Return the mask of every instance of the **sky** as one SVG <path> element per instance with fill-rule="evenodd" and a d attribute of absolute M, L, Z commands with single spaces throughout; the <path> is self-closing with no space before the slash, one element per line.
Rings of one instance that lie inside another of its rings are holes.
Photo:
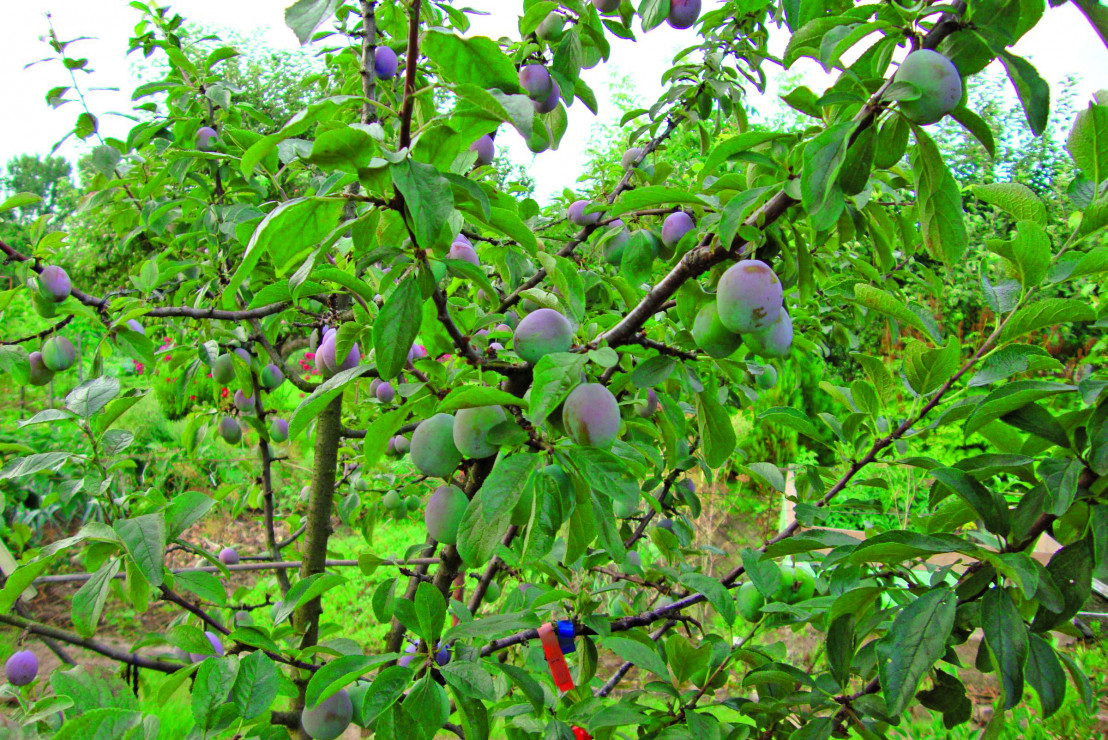
<path fill-rule="evenodd" d="M 45 103 L 46 90 L 69 83 L 67 71 L 57 62 L 24 66 L 51 53 L 43 38 L 48 31 L 48 12 L 61 39 L 84 36 L 94 37 L 70 48 L 71 53 L 88 58 L 96 74 L 77 77 L 83 86 L 121 88 L 118 93 L 96 89 L 87 93 L 90 107 L 100 118 L 105 135 L 123 136 L 131 122 L 110 112 L 129 112 L 131 91 L 138 83 L 134 72 L 136 57 L 126 57 L 127 41 L 140 15 L 123 0 L 8 0 L 3 11 L 4 21 L 0 26 L 0 79 L 5 81 L 6 114 L 0 121 L 0 164 L 22 153 L 46 154 L 72 125 L 80 109 L 73 103 L 54 110 Z M 585 150 L 595 126 L 616 121 L 619 114 L 608 101 L 612 83 L 629 76 L 642 103 L 651 105 L 663 91 L 660 80 L 675 52 L 694 41 L 693 31 L 677 31 L 664 25 L 632 42 L 610 37 L 613 51 L 609 62 L 583 72 L 584 79 L 597 93 L 601 115 L 595 116 L 578 102 L 569 109 L 569 128 L 558 151 L 533 156 L 518 137 L 499 136 L 497 146 L 506 146 L 513 160 L 525 166 L 536 180 L 536 195 L 542 201 L 566 187 L 573 188 L 586 159 Z M 1077 99 L 1081 105 L 1095 90 L 1108 88 L 1108 51 L 1075 6 L 1068 4 L 1047 10 L 1042 22 L 1014 47 L 1014 53 L 1028 57 L 1054 88 L 1070 74 L 1079 75 Z M 274 47 L 295 48 L 298 41 L 282 20 L 286 0 L 175 0 L 172 9 L 192 21 L 257 37 Z M 457 3 L 489 14 L 474 17 L 470 35 L 515 36 L 523 0 L 469 0 Z M 819 93 L 834 80 L 806 58 L 796 65 L 804 71 L 803 82 Z M 750 99 L 756 112 L 780 105 L 773 83 L 767 94 Z M 73 160 L 93 144 L 70 141 L 58 151 Z M 779 54 L 788 38 L 782 33 L 772 36 L 771 50 Z M 706 11 L 719 0 L 705 0 Z M 772 80 L 778 68 L 767 65 Z"/>

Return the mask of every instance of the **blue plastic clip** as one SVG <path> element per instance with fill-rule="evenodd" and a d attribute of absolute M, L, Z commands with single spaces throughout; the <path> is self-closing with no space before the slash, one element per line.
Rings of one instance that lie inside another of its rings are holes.
<path fill-rule="evenodd" d="M 556 625 L 557 631 L 558 641 L 563 653 L 573 653 L 576 649 L 574 639 L 575 634 L 572 621 L 566 620 L 559 620 Z"/>

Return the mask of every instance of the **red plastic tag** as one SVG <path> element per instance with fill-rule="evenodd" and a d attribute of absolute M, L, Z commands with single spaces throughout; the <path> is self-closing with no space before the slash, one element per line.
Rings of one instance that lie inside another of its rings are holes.
<path fill-rule="evenodd" d="M 576 739 L 577 740 L 593 740 L 592 736 L 584 729 L 578 726 L 573 726 L 572 730 Z"/>
<path fill-rule="evenodd" d="M 557 629 L 552 623 L 546 623 L 541 626 L 538 631 L 546 659 L 549 665 L 554 682 L 561 691 L 565 692 L 573 689 L 574 685 L 563 653 L 559 644 Z"/>

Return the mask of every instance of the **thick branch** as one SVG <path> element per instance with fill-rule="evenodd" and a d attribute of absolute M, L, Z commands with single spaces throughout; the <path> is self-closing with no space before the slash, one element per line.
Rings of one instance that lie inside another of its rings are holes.
<path fill-rule="evenodd" d="M 263 493 L 264 527 L 271 560 L 278 563 L 281 559 L 281 548 L 277 541 L 274 516 L 275 502 L 272 481 L 272 465 L 273 459 L 267 439 L 259 434 L 258 446 L 261 468 L 261 480 Z M 256 416 L 264 423 L 266 413 L 262 400 L 262 389 L 256 374 L 251 372 Z M 287 594 L 291 586 L 286 569 L 276 569 L 276 577 L 283 596 Z"/>
<path fill-rule="evenodd" d="M 416 75 L 419 52 L 419 28 L 421 5 L 421 0 L 412 0 L 410 11 L 404 91 L 404 98 L 401 111 L 399 148 L 403 149 L 409 147 L 411 143 L 411 130 L 414 108 L 416 85 Z"/>

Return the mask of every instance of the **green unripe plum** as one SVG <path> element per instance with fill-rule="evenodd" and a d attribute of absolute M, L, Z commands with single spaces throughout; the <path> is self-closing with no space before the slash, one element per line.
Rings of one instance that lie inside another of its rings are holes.
<path fill-rule="evenodd" d="M 776 368 L 770 365 L 762 367 L 762 372 L 756 376 L 756 383 L 759 388 L 763 390 L 770 390 L 776 386 L 778 379 L 778 374 Z"/>
<path fill-rule="evenodd" d="M 45 298 L 37 291 L 31 293 L 31 300 L 33 308 L 38 315 L 43 318 L 52 318 L 56 316 L 56 305 L 52 300 Z"/>
<path fill-rule="evenodd" d="M 394 490 L 389 490 L 382 498 L 382 504 L 384 508 L 391 511 L 396 509 L 403 504 L 398 491 Z"/>
<path fill-rule="evenodd" d="M 463 516 L 468 505 L 468 500 L 464 492 L 454 485 L 445 485 L 437 488 L 427 503 L 425 511 L 425 524 L 429 535 L 438 542 L 450 545 L 457 544 L 458 531 Z"/>
<path fill-rule="evenodd" d="M 484 601 L 487 603 L 492 603 L 498 600 L 502 593 L 502 588 L 498 581 L 494 580 L 489 582 Z"/>
<path fill-rule="evenodd" d="M 51 265 L 44 268 L 38 276 L 37 281 L 38 292 L 45 299 L 55 303 L 63 302 L 70 294 L 72 288 L 71 281 L 65 270 L 57 266 Z"/>
<path fill-rule="evenodd" d="M 743 337 L 727 328 L 720 320 L 717 301 L 713 300 L 701 307 L 695 318 L 692 333 L 697 346 L 712 358 L 726 358 L 735 352 L 743 343 Z"/>
<path fill-rule="evenodd" d="M 453 415 L 440 413 L 420 423 L 412 435 L 410 446 L 411 460 L 418 470 L 425 475 L 440 477 L 447 477 L 459 466 L 462 456 L 454 442 L 453 431 L 456 421 Z"/>
<path fill-rule="evenodd" d="M 610 223 L 610 228 L 619 232 L 605 241 L 603 247 L 603 256 L 605 261 L 609 264 L 616 266 L 621 264 L 623 255 L 630 238 L 630 234 L 624 226 L 623 221 L 618 219 Z"/>
<path fill-rule="evenodd" d="M 30 353 L 28 357 L 29 365 L 29 381 L 32 386 L 45 386 L 50 382 L 54 375 L 54 371 L 46 366 L 41 352 L 35 351 Z"/>
<path fill-rule="evenodd" d="M 765 599 L 755 586 L 753 582 L 747 581 L 740 588 L 736 597 L 736 602 L 737 610 L 744 619 L 749 622 L 757 622 L 761 617 L 761 612 L 765 604 Z"/>
<path fill-rule="evenodd" d="M 755 332 L 770 326 L 783 312 L 783 288 L 774 271 L 764 262 L 757 260 L 742 260 L 731 267 L 721 276 L 717 288 L 717 307 L 719 319 L 728 330 L 737 333 Z"/>
<path fill-rule="evenodd" d="M 613 394 L 602 384 L 584 384 L 576 387 L 569 395 L 564 403 L 562 421 L 569 436 L 579 445 L 606 448 L 610 447 L 618 435 L 620 423 L 620 415 L 617 401 Z"/>
<path fill-rule="evenodd" d="M 237 420 L 232 417 L 226 416 L 219 421 L 218 431 L 219 435 L 229 444 L 238 444 L 242 438 L 242 429 Z"/>
<path fill-rule="evenodd" d="M 522 319 L 513 336 L 513 345 L 516 352 L 526 362 L 534 364 L 547 354 L 567 352 L 572 345 L 573 329 L 568 319 L 556 310 L 547 308 L 541 308 L 529 314 Z"/>
<path fill-rule="evenodd" d="M 226 384 L 231 382 L 235 376 L 233 359 L 227 352 L 219 355 L 213 360 L 211 365 L 212 377 L 215 382 L 219 384 Z"/>
<path fill-rule="evenodd" d="M 792 603 L 798 603 L 813 598 L 815 591 L 815 584 L 814 573 L 806 566 L 802 565 L 795 568 L 795 577 Z"/>
<path fill-rule="evenodd" d="M 284 382 L 285 378 L 284 373 L 276 364 L 270 363 L 262 368 L 259 379 L 262 387 L 268 390 L 273 390 L 277 388 Z"/>
<path fill-rule="evenodd" d="M 794 592 L 796 585 L 796 574 L 794 568 L 789 565 L 782 565 L 780 569 L 781 578 L 779 587 L 774 593 L 774 600 L 790 603 L 794 600 Z"/>
<path fill-rule="evenodd" d="M 269 426 L 269 434 L 271 440 L 278 443 L 282 443 L 288 440 L 289 432 L 289 426 L 287 420 L 277 417 L 272 420 Z"/>
<path fill-rule="evenodd" d="M 42 346 L 41 352 L 44 365 L 53 372 L 60 372 L 67 370 L 76 363 L 76 349 L 66 337 L 54 336 L 47 339 Z"/>
<path fill-rule="evenodd" d="M 254 621 L 250 612 L 244 610 L 240 610 L 235 612 L 233 621 L 236 627 L 249 627 L 254 625 Z"/>
<path fill-rule="evenodd" d="M 642 571 L 642 561 L 640 553 L 636 551 L 631 551 L 626 554 L 625 560 L 621 566 L 621 571 L 625 574 L 633 574 Z"/>
<path fill-rule="evenodd" d="M 353 707 L 352 702 L 346 689 L 342 689 L 313 708 L 305 708 L 301 718 L 301 723 L 305 733 L 314 740 L 335 740 L 343 734 L 353 719 Z"/>
<path fill-rule="evenodd" d="M 403 503 L 408 513 L 412 513 L 419 509 L 421 502 L 419 498 L 413 495 L 405 498 Z"/>
<path fill-rule="evenodd" d="M 784 358 L 790 354 L 793 337 L 793 328 L 791 319 L 787 312 L 782 311 L 777 320 L 763 331 L 755 332 L 745 336 L 745 342 L 750 351 L 756 355 L 767 358 Z"/>
<path fill-rule="evenodd" d="M 564 33 L 564 29 L 566 17 L 556 12 L 550 12 L 539 25 L 536 30 L 536 35 L 541 39 L 548 42 L 555 43 L 561 39 Z"/>
<path fill-rule="evenodd" d="M 493 456 L 499 448 L 488 441 L 490 431 L 508 417 L 501 406 L 486 406 L 456 411 L 453 428 L 453 439 L 455 447 L 466 457 L 478 459 Z"/>
<path fill-rule="evenodd" d="M 962 81 L 955 65 L 943 55 L 928 49 L 920 49 L 907 55 L 894 77 L 894 81 L 911 83 L 919 89 L 920 97 L 914 100 L 902 100 L 899 104 L 900 110 L 910 121 L 922 125 L 935 124 L 957 107 L 962 97 Z"/>
<path fill-rule="evenodd" d="M 365 696 L 371 686 L 371 682 L 367 681 L 357 681 L 354 685 L 347 690 L 353 709 L 351 721 L 359 727 L 365 729 L 368 725 L 362 710 Z"/>

